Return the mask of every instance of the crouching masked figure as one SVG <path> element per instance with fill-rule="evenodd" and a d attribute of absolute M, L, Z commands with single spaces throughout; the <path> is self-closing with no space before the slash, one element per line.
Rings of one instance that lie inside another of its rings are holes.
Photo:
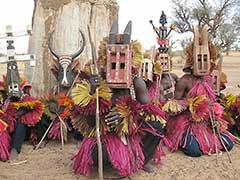
<path fill-rule="evenodd" d="M 219 102 L 224 108 L 223 116 L 224 118 L 228 123 L 228 130 L 233 134 L 237 136 L 239 136 L 240 134 L 240 115 L 239 117 L 240 109 L 240 99 L 239 95 L 234 95 L 230 94 L 224 95 L 221 91 L 225 89 L 226 87 L 227 79 L 227 75 L 223 72 L 222 71 L 221 65 L 222 63 L 222 59 L 220 59 L 220 60 L 214 69 L 212 73 L 212 75 L 215 80 L 213 84 L 214 90 Z"/>
<path fill-rule="evenodd" d="M 228 130 L 235 135 L 239 137 L 240 135 L 240 97 L 239 95 L 235 95 L 229 94 L 225 96 L 221 99 L 221 105 L 225 106 L 224 107 L 224 117 L 229 123 Z"/>
<path fill-rule="evenodd" d="M 2 85 L 4 85 L 3 90 L 4 97 L 2 109 L 2 115 L 1 119 L 5 121 L 7 125 L 7 129 L 11 137 L 11 153 L 13 154 L 20 153 L 22 145 L 25 139 L 28 138 L 34 143 L 38 136 L 37 131 L 37 124 L 41 118 L 43 111 L 43 105 L 39 99 L 32 97 L 30 93 L 31 85 L 25 81 L 20 79 L 16 61 L 12 61 L 7 63 L 7 74 L 6 78 L 4 77 Z"/>
<path fill-rule="evenodd" d="M 207 154 L 216 153 L 216 151 L 225 150 L 232 150 L 234 143 L 234 137 L 227 131 L 228 123 L 223 118 L 223 107 L 218 103 L 212 87 L 213 81 L 212 76 L 210 76 L 211 69 L 211 61 L 216 60 L 216 47 L 208 40 L 207 27 L 204 27 L 200 34 L 195 26 L 194 28 L 194 42 L 189 45 L 186 50 L 187 56 L 187 61 L 183 70 L 187 73 L 182 76 L 176 85 L 175 96 L 176 102 L 183 107 L 181 112 L 170 118 L 167 123 L 166 132 L 167 137 L 171 142 L 170 150 L 174 151 L 181 148 L 186 155 L 195 157 Z"/>
<path fill-rule="evenodd" d="M 72 88 L 72 84 L 79 78 L 78 68 L 80 63 L 79 58 L 85 47 L 85 37 L 83 33 L 79 29 L 79 34 L 81 37 L 81 45 L 76 52 L 69 55 L 60 55 L 52 46 L 52 33 L 49 33 L 48 40 L 48 46 L 50 51 L 53 58 L 51 70 L 57 81 L 57 86 L 47 95 L 42 98 L 45 106 L 44 111 L 44 115 L 42 119 L 41 127 L 43 132 L 46 132 L 49 126 L 51 125 L 50 129 L 48 133 L 48 138 L 50 139 L 59 140 L 61 137 L 61 132 L 64 140 L 67 141 L 67 133 L 72 131 L 72 127 L 70 119 L 70 115 L 74 107 L 74 104 L 70 96 L 70 89 Z M 81 139 L 81 135 L 77 134 Z"/>
<path fill-rule="evenodd" d="M 95 135 L 96 128 L 95 124 L 96 102 L 96 97 L 95 88 L 98 87 L 99 91 L 100 121 L 100 129 L 103 154 L 103 163 L 104 169 L 110 167 L 116 170 L 120 176 L 128 176 L 140 169 L 152 158 L 159 163 L 160 161 L 162 150 L 159 145 L 160 140 L 162 136 L 162 130 L 165 122 L 164 113 L 160 108 L 151 103 L 145 83 L 141 78 L 137 77 L 134 78 L 132 72 L 132 44 L 130 43 L 131 27 L 131 21 L 127 25 L 123 35 L 119 35 L 117 29 L 117 23 L 115 22 L 112 27 L 110 34 L 109 40 L 100 46 L 99 56 L 102 69 L 101 78 L 98 76 L 90 76 L 79 83 L 72 89 L 72 96 L 76 105 L 75 110 L 72 116 L 74 127 L 80 131 L 84 136 L 78 151 L 73 158 L 73 166 L 74 172 L 88 176 L 91 176 L 91 168 L 98 165 L 98 152 L 97 141 Z M 130 90 L 133 84 L 136 100 L 131 95 Z M 104 59 L 101 55 L 101 52 L 108 52 Z M 102 65 L 106 64 L 105 69 Z"/>
<path fill-rule="evenodd" d="M 5 90 L 4 85 L 2 81 L 0 81 L 0 88 L 1 98 L 0 115 L 0 160 L 5 161 L 9 159 L 10 153 L 9 155 L 10 149 L 10 137 L 9 133 L 7 129 L 8 126 L 6 121 L 2 120 L 4 119 L 4 113 L 2 109 L 3 102 L 2 102 L 5 98 L 4 99 L 5 94 Z"/>

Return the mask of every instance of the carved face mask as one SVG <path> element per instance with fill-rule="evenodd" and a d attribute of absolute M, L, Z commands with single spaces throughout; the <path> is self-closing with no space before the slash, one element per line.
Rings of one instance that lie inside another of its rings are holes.
<path fill-rule="evenodd" d="M 73 81 L 73 77 L 72 68 L 71 69 L 72 65 L 72 61 L 71 57 L 60 57 L 59 60 L 59 65 L 60 63 L 59 69 L 58 76 L 57 74 L 57 79 L 59 82 L 61 86 L 66 87 L 70 87 Z"/>
<path fill-rule="evenodd" d="M 73 71 L 74 68 L 76 68 L 79 62 L 77 61 L 77 57 L 82 53 L 86 44 L 85 39 L 85 37 L 81 31 L 80 32 L 82 39 L 82 44 L 79 50 L 73 54 L 68 56 L 59 56 L 56 52 L 52 47 L 51 43 L 52 37 L 51 33 L 49 34 L 48 41 L 48 46 L 50 51 L 55 58 L 52 70 L 57 79 L 59 83 L 60 88 L 66 88 L 71 87 L 73 80 L 74 76 Z"/>
<path fill-rule="evenodd" d="M 6 78 L 7 88 L 7 94 L 10 99 L 14 98 L 15 99 L 19 99 L 21 97 L 22 93 L 20 89 L 20 79 L 17 65 L 16 61 L 12 61 L 7 63 L 7 74 Z"/>
<path fill-rule="evenodd" d="M 143 79 L 147 79 L 151 81 L 152 81 L 153 73 L 153 64 L 151 59 L 143 59 L 142 65 L 140 73 L 140 75 Z"/>
<path fill-rule="evenodd" d="M 211 63 L 210 60 L 210 55 L 208 43 L 208 37 L 207 26 L 204 26 L 201 32 L 199 32 L 199 30 L 197 26 L 195 26 L 194 29 L 194 39 L 193 52 L 194 56 L 193 67 L 193 74 L 196 76 L 202 76 L 210 74 Z"/>
<path fill-rule="evenodd" d="M 222 68 L 222 57 L 221 57 L 216 66 L 213 70 L 211 74 L 213 78 L 213 89 L 216 95 L 220 95 L 221 86 L 221 82 Z"/>
<path fill-rule="evenodd" d="M 124 34 L 119 34 L 118 31 L 118 26 L 117 21 L 115 21 L 112 26 L 109 35 L 109 44 L 107 45 L 107 49 L 106 80 L 109 87 L 114 88 L 130 88 L 132 80 L 132 51 L 130 42 L 131 36 L 132 23 L 133 22 L 129 21 L 124 31 Z"/>
<path fill-rule="evenodd" d="M 169 72 L 171 68 L 170 60 L 168 54 L 166 53 L 160 53 L 157 57 L 157 61 L 160 61 L 162 67 L 162 71 L 165 72 Z"/>

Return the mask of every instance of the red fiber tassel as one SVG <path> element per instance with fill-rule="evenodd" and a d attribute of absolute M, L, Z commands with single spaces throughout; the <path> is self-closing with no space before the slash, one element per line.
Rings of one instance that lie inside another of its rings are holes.
<path fill-rule="evenodd" d="M 81 144 L 78 152 L 76 155 L 72 157 L 73 163 L 73 165 L 72 166 L 75 173 L 84 174 L 82 175 L 90 176 L 91 174 L 91 166 L 93 165 L 92 152 L 93 149 L 96 144 L 96 138 L 84 138 Z"/>
<path fill-rule="evenodd" d="M 109 157 L 110 160 L 113 167 L 117 170 L 120 175 L 125 176 L 129 176 L 133 173 L 142 168 L 144 164 L 144 157 L 141 146 L 141 139 L 137 135 L 133 136 L 127 137 L 127 145 L 123 144 L 119 136 L 113 135 L 108 135 L 106 138 L 107 143 L 106 146 Z"/>
<path fill-rule="evenodd" d="M 168 120 L 167 123 L 166 129 L 167 131 L 166 138 L 172 143 L 167 144 L 172 151 L 176 151 L 178 148 L 182 139 L 183 134 L 189 125 L 190 121 L 189 118 L 191 118 L 191 116 L 190 112 L 185 112 L 178 116 L 173 116 L 173 118 Z"/>
<path fill-rule="evenodd" d="M 59 140 L 61 135 L 60 126 L 60 121 L 59 120 L 55 120 L 52 126 L 49 131 L 48 136 L 49 139 Z"/>
<path fill-rule="evenodd" d="M 9 159 L 10 155 L 9 150 L 10 152 L 10 137 L 7 131 L 3 131 L 5 132 L 0 133 L 0 159 L 3 161 L 5 161 Z"/>
<path fill-rule="evenodd" d="M 166 156 L 166 154 L 163 149 L 163 146 L 164 142 L 162 138 L 160 141 L 160 142 L 155 151 L 152 159 L 156 164 L 160 165 L 164 164 L 162 162 L 162 157 L 165 156 Z"/>
<path fill-rule="evenodd" d="M 33 145 L 37 145 L 38 141 L 37 133 L 36 129 L 33 129 L 32 127 L 30 137 L 30 141 Z"/>

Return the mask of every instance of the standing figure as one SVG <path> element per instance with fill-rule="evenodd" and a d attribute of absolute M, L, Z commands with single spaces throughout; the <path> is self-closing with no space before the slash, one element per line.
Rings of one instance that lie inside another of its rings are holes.
<path fill-rule="evenodd" d="M 234 137 L 227 131 L 228 123 L 223 118 L 223 107 L 218 103 L 212 87 L 213 83 L 213 79 L 210 75 L 212 69 L 211 62 L 215 62 L 217 53 L 215 47 L 208 39 L 207 27 L 205 25 L 199 33 L 198 27 L 194 27 L 194 41 L 188 45 L 186 50 L 187 58 L 186 64 L 183 71 L 187 73 L 180 78 L 176 85 L 175 96 L 176 102 L 182 105 L 184 110 L 169 119 L 167 124 L 166 131 L 167 138 L 171 141 L 171 150 L 174 151 L 180 148 L 187 155 L 194 157 L 200 156 L 206 154 L 216 153 L 222 150 L 232 150 L 234 143 Z"/>
<path fill-rule="evenodd" d="M 118 34 L 118 26 L 116 21 L 112 26 L 108 42 L 102 46 L 106 47 L 100 50 L 106 53 L 105 59 L 99 59 L 100 63 L 99 65 L 106 64 L 106 68 L 100 73 L 101 77 L 88 75 L 90 76 L 84 79 L 72 89 L 72 94 L 75 105 L 75 111 L 72 116 L 74 127 L 80 131 L 85 136 L 76 155 L 73 158 L 73 168 L 76 173 L 82 174 L 90 176 L 92 166 L 98 166 L 98 147 L 96 141 L 96 126 L 95 122 L 96 106 L 96 94 L 95 90 L 98 86 L 99 94 L 100 120 L 100 128 L 104 169 L 108 168 L 112 168 L 116 169 L 119 175 L 128 176 L 140 169 L 153 158 L 158 164 L 161 158 L 160 154 L 162 153 L 159 147 L 159 143 L 162 136 L 162 130 L 165 123 L 164 113 L 159 107 L 152 104 L 149 97 L 145 82 L 140 78 L 134 75 L 132 69 L 132 53 L 132 45 L 130 41 L 131 35 L 131 22 L 129 22 L 123 34 Z M 133 85 L 136 99 L 133 98 L 130 90 Z M 101 53 L 99 57 L 103 57 Z"/>

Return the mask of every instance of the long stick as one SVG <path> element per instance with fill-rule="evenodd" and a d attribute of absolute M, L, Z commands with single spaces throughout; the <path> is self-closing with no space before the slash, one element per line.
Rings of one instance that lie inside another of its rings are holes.
<path fill-rule="evenodd" d="M 220 127 L 218 125 L 217 127 L 217 132 L 220 140 L 224 148 L 227 153 L 228 158 L 230 163 L 232 163 L 232 162 L 229 152 L 224 143 L 222 139 L 222 137 L 220 133 L 220 129 L 219 131 Z M 213 112 L 213 118 L 215 121 L 215 117 Z"/>
<path fill-rule="evenodd" d="M 18 162 L 14 163 L 10 163 L 11 166 L 24 164 L 25 162 L 26 164 L 27 160 L 25 160 Z"/>
<path fill-rule="evenodd" d="M 149 21 L 149 22 L 152 26 L 158 37 L 159 38 L 161 38 L 159 32 L 157 31 L 155 26 L 154 25 L 152 20 Z"/>
<path fill-rule="evenodd" d="M 214 135 L 214 140 L 216 155 L 216 162 L 218 165 L 218 149 L 216 141 L 216 134 L 213 122 L 213 120 L 211 112 L 209 112 L 209 114 L 210 118 L 213 131 Z"/>
<path fill-rule="evenodd" d="M 240 139 L 231 133 L 230 132 L 231 136 L 233 136 L 235 140 L 235 143 L 240 145 Z"/>
<path fill-rule="evenodd" d="M 103 168 L 102 151 L 102 147 L 100 133 L 100 126 L 99 109 L 99 90 L 97 86 L 96 91 L 96 134 L 98 149 L 98 168 L 99 180 L 103 180 Z M 92 51 L 92 63 L 94 67 L 94 71 L 96 71 L 91 73 L 97 75 L 98 75 L 97 61 L 96 63 L 97 57 L 95 47 L 92 40 L 91 33 L 90 25 L 88 25 L 88 29 L 89 39 Z"/>
<path fill-rule="evenodd" d="M 64 126 L 65 129 L 67 129 L 67 127 L 65 123 L 62 119 L 58 113 L 56 113 L 57 116 L 60 121 Z"/>
<path fill-rule="evenodd" d="M 44 134 L 40 141 L 37 145 L 35 149 L 36 150 L 39 148 L 42 142 L 45 138 L 53 124 L 54 120 L 53 119 L 45 133 Z"/>
<path fill-rule="evenodd" d="M 63 130 L 63 126 L 64 126 L 66 130 L 67 128 L 67 126 L 66 125 L 58 113 L 55 114 L 57 115 L 60 122 L 60 128 L 61 138 L 62 150 L 64 147 L 64 143 Z"/>
<path fill-rule="evenodd" d="M 219 138 L 224 148 L 227 153 L 228 158 L 230 163 L 232 163 L 232 162 L 229 152 L 224 143 L 221 136 L 219 129 L 219 128 L 218 126 L 217 130 Z"/>
<path fill-rule="evenodd" d="M 60 131 L 61 139 L 62 151 L 64 147 L 63 131 L 63 126 L 61 120 L 60 123 Z"/>
<path fill-rule="evenodd" d="M 156 95 L 155 100 L 157 104 L 160 102 L 160 88 L 161 84 L 162 72 L 159 76 L 158 78 L 157 76 L 157 83 L 156 81 L 157 85 L 156 90 L 157 91 Z"/>
<path fill-rule="evenodd" d="M 157 83 L 156 91 L 155 102 L 158 103 L 159 99 L 159 77 L 157 77 L 156 85 Z"/>
<path fill-rule="evenodd" d="M 75 77 L 73 82 L 70 88 L 67 92 L 66 96 L 69 96 L 70 93 L 78 78 L 80 74 L 80 71 L 78 71 L 78 73 Z"/>
<path fill-rule="evenodd" d="M 97 138 L 98 152 L 98 166 L 99 180 L 103 180 L 103 164 L 102 160 L 103 162 L 102 151 L 102 146 L 100 136 L 100 128 L 99 113 L 99 95 L 98 88 L 96 88 L 96 134 Z"/>

